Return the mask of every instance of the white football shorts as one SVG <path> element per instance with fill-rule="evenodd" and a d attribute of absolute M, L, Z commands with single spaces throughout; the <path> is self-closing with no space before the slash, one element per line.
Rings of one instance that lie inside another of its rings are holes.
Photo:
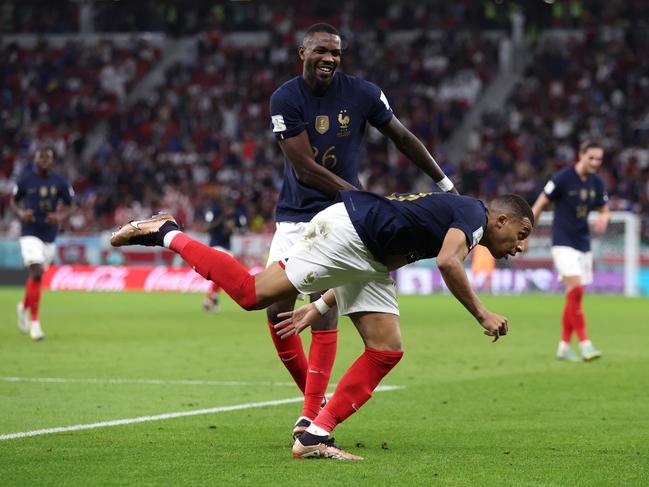
<path fill-rule="evenodd" d="M 276 222 L 276 231 L 271 242 L 266 266 L 268 267 L 271 263 L 281 261 L 288 253 L 293 246 L 300 238 L 306 229 L 309 222 Z"/>
<path fill-rule="evenodd" d="M 399 315 L 395 284 L 385 265 L 375 260 L 358 235 L 343 203 L 336 203 L 316 215 L 307 225 L 300 238 L 282 259 L 288 278 L 299 292 L 308 294 L 334 288 L 339 315 L 347 315 L 358 312 L 380 312 Z"/>
<path fill-rule="evenodd" d="M 41 264 L 45 268 L 51 264 L 53 260 L 55 252 L 55 244 L 43 242 L 42 240 L 34 236 L 23 236 L 19 239 L 24 266 L 29 266 L 33 264 Z"/>
<path fill-rule="evenodd" d="M 587 285 L 593 282 L 593 259 L 592 252 L 583 252 L 568 246 L 552 246 L 551 250 L 554 263 L 559 275 L 559 280 L 563 280 L 564 277 L 575 276 L 580 277 L 582 285 Z"/>

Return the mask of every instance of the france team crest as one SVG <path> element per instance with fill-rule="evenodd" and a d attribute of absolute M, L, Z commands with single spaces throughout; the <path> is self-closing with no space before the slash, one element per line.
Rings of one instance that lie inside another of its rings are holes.
<path fill-rule="evenodd" d="M 329 117 L 326 115 L 318 115 L 320 116 L 316 116 L 315 123 L 315 128 L 317 132 L 321 134 L 325 134 L 329 129 Z"/>

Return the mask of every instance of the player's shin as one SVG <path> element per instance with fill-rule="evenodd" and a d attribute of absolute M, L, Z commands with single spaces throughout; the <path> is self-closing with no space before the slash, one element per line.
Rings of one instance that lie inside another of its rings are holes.
<path fill-rule="evenodd" d="M 299 335 L 293 335 L 283 339 L 278 336 L 273 323 L 267 320 L 270 333 L 279 357 L 281 361 L 293 378 L 296 384 L 304 395 L 306 388 L 308 364 L 301 339 Z"/>
<path fill-rule="evenodd" d="M 312 331 L 312 339 L 309 353 L 308 370 L 306 381 L 305 399 L 303 407 L 302 416 L 311 419 L 315 418 L 319 412 L 329 383 L 331 372 L 335 359 L 337 347 L 338 329 L 334 330 L 316 330 Z"/>
<path fill-rule="evenodd" d="M 173 231 L 164 236 L 164 245 L 177 253 L 202 276 L 216 283 L 245 310 L 259 309 L 255 288 L 255 278 L 237 261 L 229 254 L 212 248 L 192 239 L 180 231 Z"/>
<path fill-rule="evenodd" d="M 383 378 L 402 358 L 403 352 L 384 351 L 366 348 L 364 352 L 348 370 L 340 380 L 332 398 L 314 420 L 312 425 L 329 433 L 340 423 L 349 417 L 371 398 L 373 392 Z"/>

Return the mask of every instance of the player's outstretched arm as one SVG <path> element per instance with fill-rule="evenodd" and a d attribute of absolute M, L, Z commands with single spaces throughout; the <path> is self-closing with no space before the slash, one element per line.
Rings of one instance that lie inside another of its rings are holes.
<path fill-rule="evenodd" d="M 594 229 L 595 233 L 600 234 L 605 233 L 608 226 L 609 221 L 610 217 L 610 213 L 608 205 L 603 205 L 597 209 L 599 212 L 599 216 L 594 225 Z"/>
<path fill-rule="evenodd" d="M 334 198 L 339 190 L 353 190 L 357 189 L 351 184 L 336 175 L 315 161 L 312 149 L 308 137 L 307 132 L 304 131 L 295 136 L 285 139 L 279 141 L 280 148 L 293 167 L 297 178 L 301 183 L 315 188 Z M 333 154 L 328 157 L 338 157 Z"/>
<path fill-rule="evenodd" d="M 308 303 L 294 310 L 277 314 L 279 318 L 286 318 L 274 326 L 277 331 L 277 335 L 283 339 L 293 335 L 299 334 L 302 330 L 311 325 L 312 322 L 326 313 L 332 307 L 336 304 L 335 294 L 332 290 L 328 290 L 317 300 L 312 303 Z"/>
<path fill-rule="evenodd" d="M 443 191 L 448 192 L 458 193 L 454 186 L 421 141 L 404 126 L 396 117 L 392 117 L 389 123 L 378 128 L 383 134 L 392 140 L 395 145 L 403 154 L 436 182 L 436 183 Z"/>
<path fill-rule="evenodd" d="M 455 228 L 450 228 L 446 235 L 441 249 L 437 257 L 437 265 L 447 286 L 451 292 L 476 319 L 485 330 L 485 335 L 494 337 L 494 341 L 498 340 L 499 336 L 508 334 L 508 320 L 503 316 L 498 315 L 487 310 L 481 302 L 471 287 L 465 271 L 463 262 L 468 254 L 468 249 L 464 232 Z"/>
<path fill-rule="evenodd" d="M 542 212 L 545 208 L 550 202 L 550 200 L 547 195 L 543 192 L 541 192 L 534 203 L 532 209 L 534 216 L 536 222 L 538 222 Z"/>

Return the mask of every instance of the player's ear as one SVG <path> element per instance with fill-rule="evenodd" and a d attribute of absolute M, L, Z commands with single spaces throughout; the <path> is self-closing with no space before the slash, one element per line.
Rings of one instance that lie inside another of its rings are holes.
<path fill-rule="evenodd" d="M 305 46 L 301 45 L 300 44 L 298 51 L 299 56 L 302 61 L 304 61 L 305 57 L 305 53 L 306 49 Z"/>
<path fill-rule="evenodd" d="M 499 213 L 497 219 L 497 224 L 499 228 L 503 227 L 508 221 L 509 219 L 508 215 L 503 213 Z"/>

